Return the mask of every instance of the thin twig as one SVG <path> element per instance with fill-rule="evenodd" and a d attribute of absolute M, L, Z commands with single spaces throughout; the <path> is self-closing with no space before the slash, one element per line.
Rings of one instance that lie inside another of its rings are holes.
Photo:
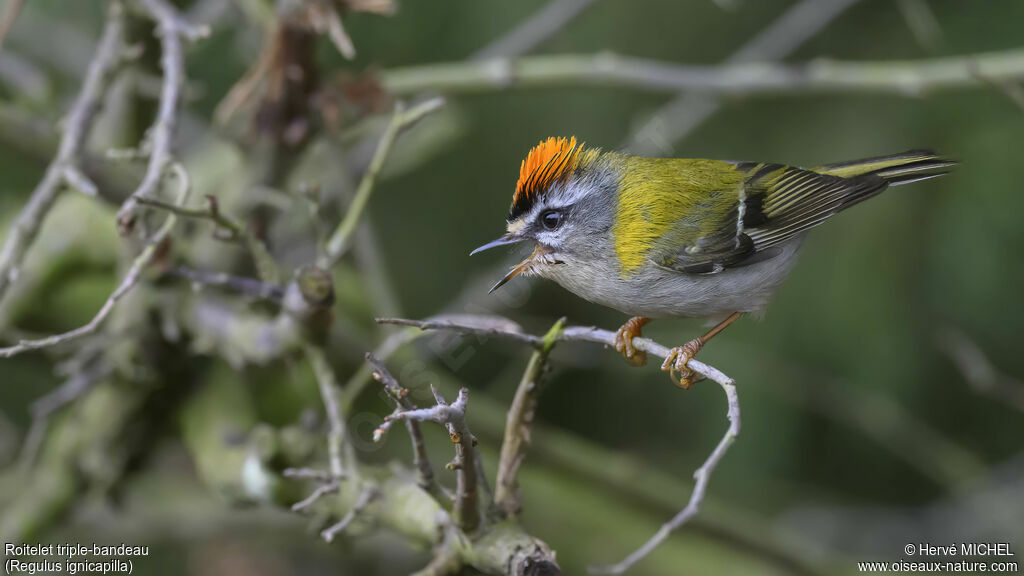
<path fill-rule="evenodd" d="M 33 191 L 28 201 L 11 227 L 0 257 L 0 299 L 17 276 L 24 255 L 35 238 L 45 217 L 53 205 L 64 184 L 68 182 L 69 169 L 76 169 L 83 147 L 100 107 L 108 85 L 120 61 L 123 37 L 123 12 L 118 2 L 112 2 L 108 11 L 105 28 L 95 53 L 86 73 L 82 88 L 71 107 L 66 119 L 64 131 L 56 156 L 47 169 L 43 178 Z"/>
<path fill-rule="evenodd" d="M 334 372 L 327 360 L 322 349 L 312 344 L 305 344 L 304 349 L 306 357 L 314 371 L 328 418 L 329 427 L 328 438 L 328 446 L 329 466 L 331 474 L 334 478 L 343 478 L 355 464 L 355 456 L 352 447 L 347 440 L 347 432 L 345 423 L 341 412 L 337 382 Z"/>
<path fill-rule="evenodd" d="M 534 416 L 540 391 L 541 379 L 549 355 L 558 339 L 564 324 L 564 318 L 558 321 L 544 337 L 544 344 L 533 353 L 524 372 L 507 415 L 506 424 L 496 478 L 495 505 L 506 516 L 518 515 L 522 507 L 517 478 L 518 471 L 526 454 L 526 449 L 531 440 L 531 434 Z"/>
<path fill-rule="evenodd" d="M 265 243 L 253 234 L 247 226 L 227 215 L 221 210 L 217 198 L 211 195 L 205 195 L 206 208 L 192 208 L 179 206 L 146 196 L 137 197 L 137 203 L 147 206 L 175 212 L 180 216 L 187 218 L 211 221 L 216 227 L 215 238 L 227 241 L 238 241 L 248 250 L 252 258 L 261 281 L 268 284 L 278 284 L 281 280 L 281 274 Z"/>
<path fill-rule="evenodd" d="M 123 234 L 132 231 L 135 222 L 138 198 L 155 196 L 166 169 L 173 162 L 172 147 L 182 90 L 185 84 L 184 55 L 182 39 L 195 40 L 206 36 L 209 32 L 206 28 L 192 25 L 185 20 L 172 5 L 163 0 L 137 0 L 143 9 L 156 24 L 161 47 L 161 67 L 163 75 L 157 114 L 153 125 L 149 128 L 145 144 L 139 148 L 149 157 L 146 171 L 140 184 L 119 209 L 117 219 L 119 228 Z"/>
<path fill-rule="evenodd" d="M 317 481 L 323 483 L 327 483 L 331 482 L 333 478 L 331 474 L 326 471 L 307 468 L 287 468 L 282 473 L 283 476 L 289 478 L 308 479 Z"/>
<path fill-rule="evenodd" d="M 376 180 L 389 154 L 399 132 L 413 125 L 429 114 L 441 108 L 444 104 L 444 99 L 436 98 L 422 103 L 406 111 L 401 103 L 397 104 L 392 120 L 381 137 L 373 157 L 360 183 L 344 217 L 327 243 L 325 254 L 321 260 L 320 266 L 328 269 L 338 262 L 348 248 L 349 241 L 367 205 L 375 186 Z"/>
<path fill-rule="evenodd" d="M 58 345 L 94 333 L 103 323 L 113 310 L 118 301 L 134 288 L 141 278 L 142 272 L 157 254 L 158 249 L 177 221 L 177 215 L 172 212 L 168 214 L 162 225 L 152 236 L 132 263 L 120 284 L 108 298 L 97 314 L 86 325 L 64 333 L 36 340 L 23 340 L 14 346 L 0 349 L 0 357 L 10 357 L 23 352 Z M 191 189 L 187 173 L 179 164 L 173 164 L 172 169 L 179 181 L 180 188 L 178 205 L 186 201 Z"/>
<path fill-rule="evenodd" d="M 696 515 L 703 500 L 711 474 L 740 432 L 741 420 L 737 393 L 735 385 L 731 380 L 727 382 L 719 382 L 727 397 L 728 407 L 727 415 L 729 423 L 727 431 L 703 464 L 694 472 L 695 485 L 687 505 L 668 522 L 662 525 L 656 533 L 649 540 L 619 563 L 607 566 L 591 567 L 590 572 L 596 574 L 623 574 L 633 566 L 652 552 L 666 540 L 672 532 L 676 531 Z"/>
<path fill-rule="evenodd" d="M 342 410 L 348 410 L 357 399 L 359 395 L 365 388 L 368 382 L 372 381 L 373 367 L 369 361 L 364 361 L 364 365 L 355 371 L 342 388 Z M 387 361 L 398 349 L 423 335 L 423 331 L 415 328 L 408 329 L 395 332 L 388 336 L 372 353 L 379 361 Z"/>
<path fill-rule="evenodd" d="M 468 399 L 468 389 L 462 387 L 455 402 L 450 404 L 444 399 L 432 385 L 431 389 L 435 397 L 436 405 L 432 407 L 398 412 L 388 416 L 387 419 L 395 419 L 438 422 L 448 429 L 451 440 L 456 446 L 456 457 L 447 467 L 456 470 L 456 490 L 453 514 L 455 521 L 462 530 L 471 533 L 479 524 L 479 509 L 477 489 L 478 471 L 476 464 L 475 439 L 470 432 L 465 416 Z"/>
<path fill-rule="evenodd" d="M 418 485 L 429 493 L 436 495 L 441 495 L 441 490 L 436 481 L 433 469 L 430 463 L 423 436 L 417 421 L 406 419 L 405 424 L 412 443 L 414 464 L 418 471 Z M 387 369 L 383 362 L 371 353 L 366 353 L 365 360 L 374 367 L 373 377 L 383 385 L 388 394 L 394 401 L 400 411 L 409 411 L 417 409 L 408 396 L 408 390 L 402 387 Z M 375 432 L 375 442 L 377 437 Z"/>
<path fill-rule="evenodd" d="M 247 277 L 236 276 L 220 272 L 207 272 L 184 267 L 176 267 L 169 270 L 168 274 L 183 278 L 198 286 L 213 286 L 229 290 L 257 300 L 281 301 L 285 292 L 282 286 Z"/>
<path fill-rule="evenodd" d="M 646 556 L 663 542 L 671 533 L 684 525 L 696 515 L 703 500 L 711 474 L 740 432 L 741 418 L 736 386 L 733 380 L 717 369 L 692 358 L 686 365 L 698 374 L 719 384 L 726 395 L 728 407 L 727 416 L 729 423 L 727 431 L 709 456 L 695 473 L 696 484 L 687 505 L 642 546 L 617 565 L 591 569 L 596 573 L 621 574 Z M 477 334 L 485 333 L 490 336 L 500 337 L 531 345 L 539 349 L 552 344 L 543 337 L 528 335 L 517 330 L 500 328 L 495 318 L 487 317 L 483 320 L 474 320 L 468 315 L 459 320 L 447 319 L 443 321 L 420 321 L 401 319 L 378 319 L 378 323 L 418 326 L 425 330 L 449 330 L 462 333 Z M 578 341 L 598 343 L 610 347 L 615 345 L 615 333 L 592 327 L 570 326 L 557 331 L 557 341 Z M 632 343 L 638 349 L 663 359 L 669 354 L 670 349 L 648 338 L 635 338 Z M 421 410 L 424 419 L 430 416 L 438 417 L 433 413 Z M 481 330 L 481 324 L 489 326 L 486 330 Z"/>
<path fill-rule="evenodd" d="M 960 330 L 952 327 L 948 327 L 936 336 L 936 342 L 949 357 L 974 391 L 1008 403 L 1019 411 L 1024 412 L 1024 381 L 1005 374 L 994 365 L 979 345 Z"/>
<path fill-rule="evenodd" d="M 551 0 L 526 20 L 507 33 L 472 55 L 472 60 L 484 60 L 500 57 L 508 58 L 522 55 L 556 34 L 593 4 L 596 0 Z"/>
<path fill-rule="evenodd" d="M 937 52 L 942 43 L 944 34 L 934 13 L 926 0 L 899 0 L 897 3 L 908 28 L 918 43 L 924 48 L 932 52 Z"/>
<path fill-rule="evenodd" d="M 788 9 L 759 33 L 743 45 L 726 60 L 725 64 L 782 60 L 822 30 L 859 0 L 803 0 Z M 708 95 L 683 93 L 662 106 L 645 120 L 632 134 L 622 147 L 638 154 L 668 153 L 673 144 L 682 140 L 721 108 L 720 101 Z"/>
<path fill-rule="evenodd" d="M 353 506 L 339 522 L 325 529 L 321 533 L 321 537 L 328 542 L 332 542 L 335 537 L 346 529 L 356 518 L 379 494 L 377 490 L 372 486 L 364 489 L 360 494 Z"/>
<path fill-rule="evenodd" d="M 338 9 L 329 9 L 326 15 L 327 33 L 331 41 L 344 58 L 351 60 L 356 56 L 356 51 L 353 42 L 344 27 Z"/>
<path fill-rule="evenodd" d="M 633 88 L 658 92 L 696 91 L 724 95 L 839 93 L 890 94 L 915 97 L 938 91 L 980 87 L 985 84 L 972 70 L 973 65 L 989 78 L 1001 80 L 1024 80 L 1024 47 L 1002 51 L 960 56 L 901 61 L 840 61 L 820 59 L 797 65 L 756 62 L 718 66 L 680 65 L 607 53 L 592 55 L 548 55 L 480 62 L 459 62 L 422 65 L 382 72 L 382 84 L 392 93 L 403 95 L 426 90 L 437 90 L 448 93 L 465 93 L 512 89 L 586 85 Z"/>
<path fill-rule="evenodd" d="M 25 437 L 19 456 L 19 468 L 26 473 L 34 463 L 45 436 L 50 417 L 53 413 L 81 397 L 97 383 L 108 376 L 111 372 L 111 368 L 105 364 L 101 366 L 85 368 L 77 371 L 57 389 L 34 401 L 30 407 L 31 421 L 28 432 Z"/>
<path fill-rule="evenodd" d="M 416 320 L 397 318 L 377 318 L 376 322 L 380 324 L 415 327 L 425 331 L 434 330 L 447 330 L 467 334 L 499 337 L 516 341 L 538 347 L 543 344 L 543 338 L 522 332 L 515 323 L 507 319 L 493 316 L 463 315 L 454 315 L 440 316 L 423 320 Z"/>
<path fill-rule="evenodd" d="M 321 498 L 327 495 L 332 494 L 338 491 L 340 484 L 337 479 L 332 479 L 327 482 L 319 486 L 307 497 L 291 506 L 292 512 L 301 512 L 315 503 Z"/>
<path fill-rule="evenodd" d="M 423 330 L 445 330 L 468 334 L 491 336 L 512 340 L 538 348 L 544 345 L 544 337 L 524 333 L 508 326 L 517 326 L 513 321 L 504 318 L 493 316 L 459 315 L 425 320 L 419 320 L 388 318 L 378 318 L 375 322 L 383 324 L 418 327 Z M 593 327 L 572 326 L 563 328 L 558 337 L 558 341 L 579 341 L 599 343 L 614 347 L 615 343 L 615 333 Z M 733 381 L 718 369 L 692 358 L 687 366 L 705 378 L 713 380 L 720 384 Z M 634 346 L 639 350 L 653 354 L 663 359 L 668 355 L 670 349 L 647 338 L 634 338 Z"/>

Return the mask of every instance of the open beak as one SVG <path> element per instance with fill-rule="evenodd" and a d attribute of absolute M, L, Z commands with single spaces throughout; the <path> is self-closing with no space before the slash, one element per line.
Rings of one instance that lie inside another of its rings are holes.
<path fill-rule="evenodd" d="M 532 254 L 514 267 L 488 291 L 492 293 L 499 288 L 515 277 L 523 273 L 528 271 L 536 264 L 538 259 L 542 260 L 550 253 L 550 249 L 542 245 L 538 244 Z"/>
<path fill-rule="evenodd" d="M 509 234 L 503 236 L 484 245 L 477 248 L 470 253 L 471 256 L 483 251 L 496 247 L 520 242 L 527 239 L 523 237 L 516 237 Z"/>

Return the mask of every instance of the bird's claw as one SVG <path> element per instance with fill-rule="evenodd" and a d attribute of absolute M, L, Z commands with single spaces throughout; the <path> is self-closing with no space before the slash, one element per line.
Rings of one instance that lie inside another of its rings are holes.
<path fill-rule="evenodd" d="M 615 348 L 626 360 L 630 364 L 634 366 L 642 366 L 646 364 L 647 360 L 647 356 L 646 352 L 636 349 L 633 344 L 633 338 L 637 337 L 642 335 L 642 327 L 651 320 L 643 317 L 633 317 L 624 324 L 617 330 L 614 343 Z"/>
<path fill-rule="evenodd" d="M 699 338 L 690 341 L 682 346 L 675 347 L 670 350 L 663 363 L 661 369 L 668 372 L 674 383 L 685 390 L 690 389 L 694 383 L 701 379 L 701 376 L 694 371 L 688 366 L 688 362 L 703 348 L 703 340 Z"/>

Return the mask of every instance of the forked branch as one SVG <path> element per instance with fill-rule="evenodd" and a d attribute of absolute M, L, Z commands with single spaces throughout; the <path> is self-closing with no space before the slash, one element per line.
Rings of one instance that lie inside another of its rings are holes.
<path fill-rule="evenodd" d="M 147 265 L 157 256 L 159 248 L 175 225 L 178 217 L 174 212 L 170 212 L 160 227 L 148 240 L 145 246 L 132 263 L 121 282 L 90 322 L 71 331 L 35 340 L 24 340 L 13 346 L 0 349 L 0 357 L 10 357 L 24 352 L 58 345 L 95 333 L 111 313 L 118 302 L 135 287 Z M 173 164 L 173 169 L 180 183 L 180 190 L 177 201 L 180 206 L 185 202 L 191 189 L 186 170 L 178 164 Z"/>
<path fill-rule="evenodd" d="M 644 544 L 619 563 L 608 566 L 592 567 L 591 572 L 598 574 L 622 574 L 648 555 L 676 531 L 696 515 L 705 496 L 710 476 L 740 432 L 741 426 L 741 417 L 736 386 L 734 381 L 716 368 L 691 358 L 687 366 L 698 374 L 717 383 L 726 395 L 728 427 L 724 435 L 711 453 L 694 474 L 696 484 L 685 507 L 664 525 Z M 457 317 L 438 317 L 421 321 L 402 319 L 377 319 L 378 323 L 418 327 L 423 330 L 442 330 L 503 338 L 530 345 L 538 350 L 549 350 L 555 341 L 573 341 L 599 343 L 609 347 L 614 347 L 615 333 L 594 327 L 572 326 L 552 330 L 547 336 L 538 336 L 525 333 L 515 328 L 515 324 L 505 318 L 461 315 Z M 669 354 L 669 348 L 647 338 L 635 338 L 632 343 L 638 349 L 663 359 Z"/>
<path fill-rule="evenodd" d="M 58 152 L 11 227 L 0 255 L 0 300 L 17 275 L 25 254 L 37 235 L 45 218 L 66 183 L 81 187 L 83 180 L 89 182 L 78 167 L 83 148 L 107 90 L 108 86 L 121 59 L 120 52 L 123 48 L 124 17 L 119 3 L 112 2 L 108 11 L 106 25 L 95 54 L 86 73 L 83 85 L 66 118 L 64 132 L 59 145 Z"/>

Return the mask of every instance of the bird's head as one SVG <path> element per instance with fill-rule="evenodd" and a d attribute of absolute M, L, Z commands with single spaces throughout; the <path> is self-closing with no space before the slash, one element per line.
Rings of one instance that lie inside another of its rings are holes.
<path fill-rule="evenodd" d="M 516 266 L 492 288 L 492 292 L 516 276 L 522 274 L 542 274 L 551 267 L 563 265 L 566 260 L 583 260 L 593 251 L 594 243 L 610 228 L 613 209 L 611 202 L 616 180 L 611 177 L 610 166 L 604 162 L 600 150 L 586 147 L 572 138 L 548 138 L 532 148 L 522 163 L 507 220 L 507 234 L 474 250 L 471 254 L 499 246 L 532 240 L 536 247 L 531 255 Z"/>

